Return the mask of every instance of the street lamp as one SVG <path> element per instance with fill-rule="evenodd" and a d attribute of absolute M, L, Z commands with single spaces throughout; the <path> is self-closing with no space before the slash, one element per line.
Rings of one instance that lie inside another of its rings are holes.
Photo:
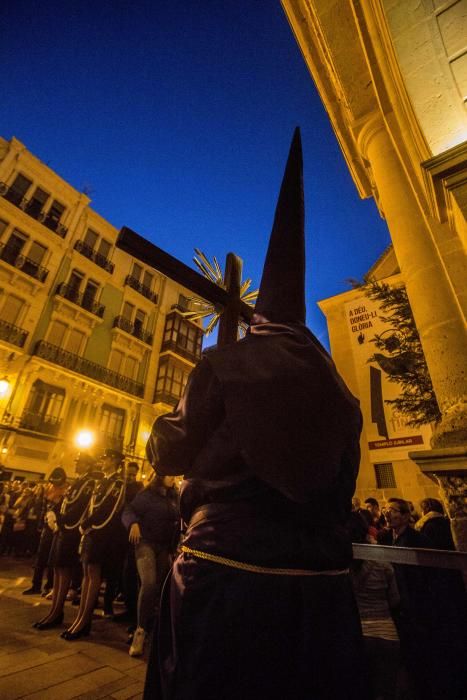
<path fill-rule="evenodd" d="M 0 379 L 0 398 L 3 398 L 7 393 L 10 387 L 10 383 L 7 378 L 2 378 L 4 379 Z"/>
<path fill-rule="evenodd" d="M 74 441 L 77 447 L 81 449 L 86 449 L 91 448 L 95 441 L 95 436 L 93 432 L 88 430 L 84 429 L 78 432 L 75 437 Z"/>

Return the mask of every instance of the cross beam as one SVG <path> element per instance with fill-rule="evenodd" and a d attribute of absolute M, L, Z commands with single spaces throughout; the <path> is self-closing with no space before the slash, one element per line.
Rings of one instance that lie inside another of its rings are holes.
<path fill-rule="evenodd" d="M 218 346 L 237 341 L 238 320 L 242 319 L 248 324 L 253 314 L 253 308 L 241 300 L 240 295 L 242 260 L 232 253 L 227 254 L 224 278 L 225 288 L 215 284 L 176 258 L 172 256 L 127 227 L 123 227 L 119 233 L 116 246 L 129 254 L 154 268 L 166 276 L 212 304 L 223 309 L 220 315 L 218 338 Z"/>

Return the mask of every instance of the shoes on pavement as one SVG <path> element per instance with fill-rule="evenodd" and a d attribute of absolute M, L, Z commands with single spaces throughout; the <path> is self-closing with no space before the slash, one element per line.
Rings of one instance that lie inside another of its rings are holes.
<path fill-rule="evenodd" d="M 35 587 L 30 587 L 30 588 L 23 591 L 22 594 L 25 595 L 39 595 L 41 594 L 41 590 Z"/>
<path fill-rule="evenodd" d="M 129 650 L 129 655 L 133 657 L 138 656 L 142 656 L 144 651 L 144 647 L 146 636 L 145 630 L 141 627 L 137 627 L 134 633 L 132 643 Z"/>

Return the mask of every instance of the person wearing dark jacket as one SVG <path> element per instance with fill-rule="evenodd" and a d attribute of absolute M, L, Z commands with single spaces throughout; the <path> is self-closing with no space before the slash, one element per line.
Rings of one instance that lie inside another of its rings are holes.
<path fill-rule="evenodd" d="M 166 700 L 257 700 L 264 697 L 324 700 L 369 697 L 363 667 L 363 637 L 348 573 L 353 549 L 345 529 L 359 465 L 359 442 L 362 420 L 357 400 L 350 394 L 327 352 L 305 325 L 303 184 L 300 133 L 296 130 L 289 155 L 250 331 L 243 339 L 207 352 L 190 375 L 185 392 L 175 411 L 155 420 L 146 453 L 157 474 L 186 476 L 181 491 L 181 512 L 186 528 L 181 548 L 163 592 L 155 656 L 149 660 L 145 697 Z"/>
<path fill-rule="evenodd" d="M 439 500 L 432 498 L 427 498 L 420 501 L 420 507 L 422 512 L 422 516 L 415 524 L 414 528 L 430 540 L 430 547 L 439 549 L 455 551 L 455 547 L 452 535 L 449 519 L 445 516 L 442 504 Z"/>
<path fill-rule="evenodd" d="M 444 583 L 452 579 L 450 571 L 402 564 L 393 564 L 401 600 L 400 608 L 396 617 L 396 622 L 400 638 L 402 658 L 409 673 L 414 697 L 426 700 L 464 700 L 467 696 L 467 673 L 465 662 L 467 655 L 465 592 L 453 587 L 444 588 Z M 426 536 L 410 526 L 411 513 L 408 501 L 397 498 L 390 498 L 385 511 L 386 520 L 390 529 L 379 533 L 378 543 L 397 547 L 420 548 L 433 548 L 432 544 Z"/>
<path fill-rule="evenodd" d="M 92 615 L 97 599 L 102 579 L 112 575 L 115 563 L 120 561 L 119 547 L 121 540 L 119 536 L 122 528 L 120 518 L 125 496 L 125 482 L 122 472 L 123 455 L 118 451 L 106 449 L 99 462 L 106 476 L 100 481 L 91 498 L 88 509 L 80 525 L 80 530 L 83 536 L 81 542 L 81 559 L 83 566 L 83 578 L 79 611 L 73 623 L 61 636 L 68 641 L 73 641 L 89 634 L 91 626 Z"/>
<path fill-rule="evenodd" d="M 79 527 L 85 515 L 95 487 L 102 477 L 102 473 L 94 470 L 94 460 L 88 455 L 80 452 L 75 462 L 75 469 L 78 478 L 69 487 L 62 502 L 60 510 L 56 516 L 56 528 L 52 542 L 48 565 L 54 569 L 54 583 L 51 607 L 47 615 L 33 625 L 37 630 L 45 630 L 63 623 L 63 609 L 72 578 L 73 570 L 80 566 L 79 557 L 79 546 L 81 538 Z"/>
<path fill-rule="evenodd" d="M 180 529 L 180 519 L 178 509 L 171 494 L 174 481 L 173 477 L 157 477 L 125 507 L 122 516 L 122 521 L 129 534 L 129 542 L 135 546 L 136 564 L 140 582 L 137 610 L 137 625 L 129 652 L 130 656 L 141 656 L 144 650 L 144 644 L 154 618 L 161 587 L 170 567 L 170 557 L 176 545 L 177 533 Z"/>
<path fill-rule="evenodd" d="M 56 529 L 56 520 L 65 494 L 68 487 L 65 470 L 61 467 L 56 467 L 52 471 L 47 480 L 47 484 L 45 489 L 42 510 L 39 519 L 42 523 L 42 527 L 33 575 L 31 587 L 23 591 L 23 595 L 40 594 L 45 570 L 47 569 L 47 580 L 44 595 L 53 585 L 53 569 L 48 564 L 53 537 Z"/>

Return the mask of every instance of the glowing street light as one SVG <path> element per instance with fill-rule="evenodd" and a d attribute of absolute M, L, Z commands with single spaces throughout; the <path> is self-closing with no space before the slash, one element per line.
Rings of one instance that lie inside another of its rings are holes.
<path fill-rule="evenodd" d="M 95 439 L 95 434 L 88 430 L 80 430 L 76 435 L 74 440 L 77 447 L 81 449 L 87 449 L 91 447 L 94 443 Z"/>
<path fill-rule="evenodd" d="M 5 378 L 4 378 L 0 380 L 0 398 L 4 397 L 7 393 L 10 387 L 10 382 Z"/>

